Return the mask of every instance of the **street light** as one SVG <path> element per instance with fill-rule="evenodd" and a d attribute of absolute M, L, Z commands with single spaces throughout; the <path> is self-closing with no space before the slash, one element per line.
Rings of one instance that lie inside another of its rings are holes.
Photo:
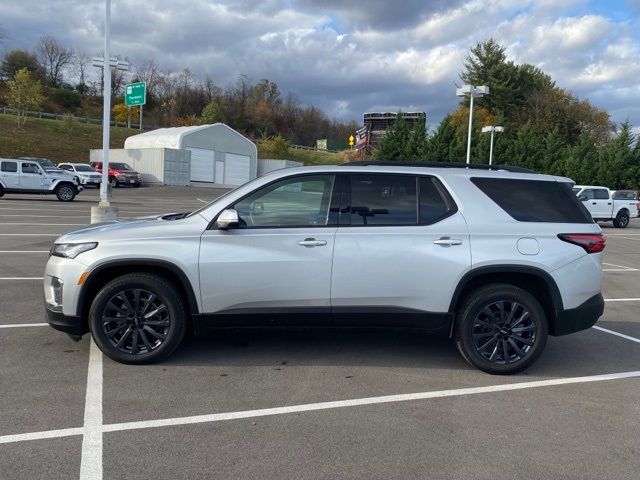
<path fill-rule="evenodd" d="M 481 97 L 489 93 L 489 86 L 480 86 L 464 85 L 461 87 L 456 89 L 456 95 L 462 97 L 469 95 L 470 99 L 470 106 L 468 135 L 467 150 L 466 163 L 469 165 L 470 161 L 471 139 L 472 125 L 473 105 L 475 97 Z"/>
<path fill-rule="evenodd" d="M 489 159 L 489 165 L 492 165 L 492 156 L 493 148 L 494 136 L 494 132 L 500 133 L 504 132 L 504 127 L 500 126 L 486 126 L 482 128 L 482 133 L 492 132 L 491 133 Z"/>
<path fill-rule="evenodd" d="M 109 169 L 109 150 L 110 126 L 111 104 L 111 68 L 114 67 L 120 70 L 128 70 L 129 66 L 128 62 L 124 62 L 110 56 L 110 8 L 111 0 L 105 0 L 104 58 L 92 58 L 92 66 L 102 67 L 103 71 L 103 135 L 102 150 L 103 154 L 102 161 L 102 178 L 100 190 L 100 201 L 98 206 L 91 207 L 91 223 L 98 223 L 113 220 L 117 218 L 117 208 L 110 206 L 108 173 Z"/>

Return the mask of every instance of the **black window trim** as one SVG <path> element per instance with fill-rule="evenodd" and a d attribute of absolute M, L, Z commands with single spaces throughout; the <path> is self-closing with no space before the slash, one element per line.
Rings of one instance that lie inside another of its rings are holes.
<path fill-rule="evenodd" d="M 340 213 L 338 223 L 339 228 L 346 227 L 357 228 L 392 227 L 401 228 L 426 226 L 433 225 L 440 222 L 453 215 L 459 211 L 458 207 L 451 194 L 442 182 L 437 176 L 425 174 L 376 172 L 364 171 L 362 172 L 349 172 L 340 175 L 345 177 L 340 205 Z M 351 198 L 351 176 L 363 176 L 361 175 L 395 176 L 414 177 L 416 184 L 416 224 L 364 224 L 352 225 L 350 208 Z M 431 222 L 420 222 L 420 178 L 428 178 L 434 180 L 434 184 L 444 203 L 448 205 L 449 209 L 444 215 L 442 215 Z"/>
<path fill-rule="evenodd" d="M 309 228 L 319 228 L 338 227 L 338 222 L 337 215 L 331 215 L 337 212 L 340 196 L 336 192 L 341 192 L 342 188 L 339 181 L 339 174 L 335 172 L 310 172 L 300 174 L 300 173 L 278 178 L 266 184 L 265 184 L 228 204 L 213 218 L 207 227 L 207 230 L 218 230 L 215 224 L 219 216 L 224 210 L 232 208 L 236 204 L 260 190 L 282 181 L 297 178 L 311 176 L 332 176 L 334 177 L 331 195 L 329 203 L 328 219 L 326 225 L 298 225 L 276 226 L 250 226 L 239 228 L 235 228 L 232 230 L 253 230 L 276 229 Z"/>

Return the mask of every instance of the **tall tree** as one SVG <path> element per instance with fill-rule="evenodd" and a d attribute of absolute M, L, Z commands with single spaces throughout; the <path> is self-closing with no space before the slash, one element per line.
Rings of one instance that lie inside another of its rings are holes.
<path fill-rule="evenodd" d="M 63 80 L 63 69 L 73 61 L 73 49 L 62 46 L 53 36 L 42 36 L 36 47 L 36 54 L 41 64 L 45 71 L 47 85 L 57 87 Z"/>
<path fill-rule="evenodd" d="M 0 66 L 0 77 L 7 79 L 13 78 L 19 70 L 25 69 L 35 78 L 40 79 L 44 79 L 44 72 L 37 59 L 34 55 L 24 50 L 12 50 L 6 54 Z"/>

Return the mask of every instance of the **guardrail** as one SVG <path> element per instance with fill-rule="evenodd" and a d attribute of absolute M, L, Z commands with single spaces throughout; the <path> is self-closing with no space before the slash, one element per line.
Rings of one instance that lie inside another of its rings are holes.
<path fill-rule="evenodd" d="M 25 114 L 30 117 L 39 118 L 58 120 L 63 120 L 70 117 L 74 121 L 89 124 L 102 124 L 102 118 L 94 118 L 86 116 L 76 116 L 69 114 L 61 114 L 45 112 L 30 111 L 26 111 Z M 4 114 L 12 114 L 17 115 L 18 111 L 15 109 L 4 106 L 0 107 L 0 112 Z M 111 120 L 109 125 L 121 127 L 127 127 L 127 122 L 116 122 L 115 120 Z M 143 130 L 147 130 L 159 128 L 158 126 L 152 125 L 143 125 Z M 139 129 L 139 123 L 133 123 L 132 121 L 130 128 L 133 129 Z"/>

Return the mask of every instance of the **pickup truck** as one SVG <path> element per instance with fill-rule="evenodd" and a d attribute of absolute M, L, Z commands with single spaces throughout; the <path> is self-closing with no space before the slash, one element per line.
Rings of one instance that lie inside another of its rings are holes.
<path fill-rule="evenodd" d="M 629 224 L 630 218 L 640 216 L 640 203 L 635 200 L 625 199 L 615 199 L 608 188 L 600 186 L 574 185 L 573 191 L 591 214 L 595 221 L 613 221 L 613 225 L 617 228 L 626 228 Z"/>

